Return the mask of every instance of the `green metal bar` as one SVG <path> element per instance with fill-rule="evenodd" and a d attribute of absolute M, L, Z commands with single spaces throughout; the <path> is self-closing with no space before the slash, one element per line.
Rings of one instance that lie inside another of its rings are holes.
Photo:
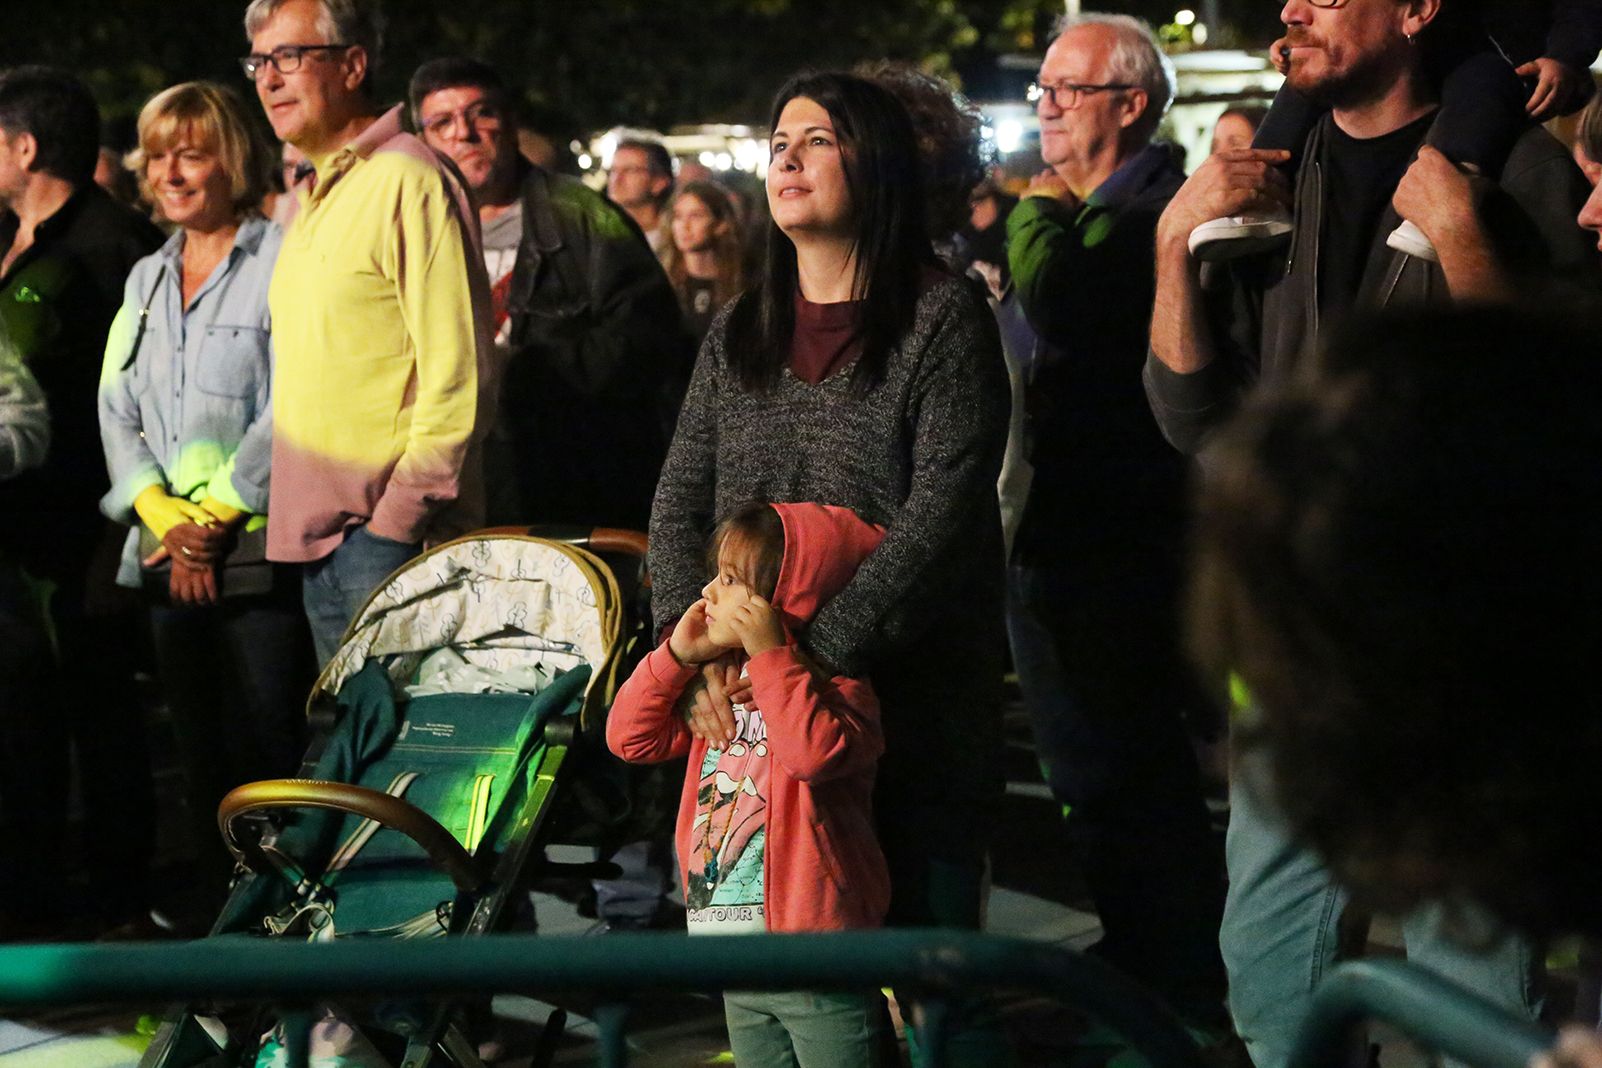
<path fill-rule="evenodd" d="M 592 1016 L 599 1029 L 599 1049 L 598 1064 L 603 1068 L 626 1068 L 628 1061 L 628 1053 L 626 1037 L 626 1022 L 629 1011 L 629 1005 L 620 1001 L 598 1005 Z"/>
<path fill-rule="evenodd" d="M 284 1044 L 286 1068 L 308 1068 L 310 1060 L 310 1043 L 312 1024 L 312 1017 L 309 1011 L 303 1009 L 285 1010 L 280 1014 L 284 1038 Z"/>
<path fill-rule="evenodd" d="M 1318 985 L 1292 1059 L 1292 1068 L 1343 1068 L 1347 1038 L 1353 1028 L 1369 1020 L 1381 1021 L 1399 1030 L 1426 1049 L 1481 1068 L 1526 1068 L 1530 1058 L 1554 1044 L 1555 1032 L 1492 1003 L 1432 973 L 1400 961 L 1364 960 L 1340 965 Z"/>
<path fill-rule="evenodd" d="M 441 997 L 490 994 L 511 990 L 591 990 L 604 998 L 623 998 L 648 990 L 876 989 L 887 985 L 925 998 L 985 988 L 1047 992 L 1099 1019 L 1124 1036 L 1151 1065 L 1167 1068 L 1204 1068 L 1195 1044 L 1176 1020 L 1142 987 L 1099 961 L 1049 945 L 962 932 L 879 931 L 824 934 L 720 937 L 715 971 L 683 934 L 620 934 L 601 939 L 510 935 L 408 942 L 355 940 L 324 944 L 246 939 L 210 939 L 184 944 L 93 944 L 22 946 L 0 949 L 0 1004 L 16 1006 L 91 1003 L 148 1004 L 171 1000 L 272 1001 L 291 996 L 305 1003 L 368 995 Z"/>
<path fill-rule="evenodd" d="M 920 1042 L 925 1052 L 926 1068 L 944 1068 L 948 1061 L 946 1042 L 948 1036 L 949 1004 L 944 998 L 932 997 L 921 1000 L 918 1006 L 921 1016 L 919 1027 L 921 1032 Z"/>

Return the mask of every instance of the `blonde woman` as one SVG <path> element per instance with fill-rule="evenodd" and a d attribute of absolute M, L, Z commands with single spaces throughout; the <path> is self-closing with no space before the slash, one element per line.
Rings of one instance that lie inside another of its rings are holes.
<path fill-rule="evenodd" d="M 716 312 L 745 289 L 742 234 L 729 191 L 707 180 L 684 183 L 674 195 L 666 219 L 669 239 L 662 244 L 661 259 L 683 312 L 684 320 L 699 346 L 709 329 Z"/>
<path fill-rule="evenodd" d="M 144 195 L 176 230 L 162 248 L 134 265 L 108 343 L 99 396 L 101 431 L 112 486 L 101 502 L 106 515 L 131 525 L 117 581 L 148 590 L 154 646 L 190 787 L 190 806 L 215 889 L 227 872 L 211 823 L 220 795 L 242 782 L 292 773 L 301 753 L 301 702 L 310 664 L 297 575 L 266 562 L 263 554 L 271 445 L 271 350 L 267 290 L 282 235 L 258 212 L 275 159 L 238 97 L 224 86 L 194 81 L 164 90 L 145 105 L 139 117 L 134 167 Z"/>

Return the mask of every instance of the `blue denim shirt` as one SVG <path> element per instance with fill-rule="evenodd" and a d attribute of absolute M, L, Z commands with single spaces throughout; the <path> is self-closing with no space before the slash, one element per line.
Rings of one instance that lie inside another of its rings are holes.
<path fill-rule="evenodd" d="M 99 392 L 100 425 L 111 485 L 101 502 L 102 511 L 113 520 L 136 525 L 124 549 L 118 580 L 123 585 L 138 585 L 138 521 L 132 501 L 150 485 L 164 485 L 171 494 L 199 501 L 208 496 L 255 515 L 249 525 L 259 526 L 267 506 L 271 447 L 271 344 L 267 292 L 282 236 L 277 226 L 257 216 L 242 222 L 232 248 L 184 309 L 181 295 L 183 231 L 134 266 L 124 289 L 124 301 L 110 332 Z"/>

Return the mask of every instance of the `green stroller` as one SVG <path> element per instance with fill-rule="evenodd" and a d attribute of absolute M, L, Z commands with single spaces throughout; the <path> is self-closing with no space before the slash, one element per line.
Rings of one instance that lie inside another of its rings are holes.
<path fill-rule="evenodd" d="M 527 905 L 527 889 L 535 876 L 556 867 L 565 875 L 601 873 L 607 865 L 548 865 L 541 850 L 559 826 L 596 825 L 597 791 L 571 791 L 573 759 L 585 738 L 599 738 L 637 623 L 610 567 L 598 555 L 638 562 L 644 551 L 643 535 L 607 530 L 557 541 L 510 531 L 487 531 L 439 546 L 405 565 L 373 593 L 316 683 L 308 707 L 318 736 L 299 779 L 250 783 L 230 792 L 219 809 L 219 829 L 239 864 L 233 888 L 209 937 L 334 939 L 478 936 L 508 928 Z M 464 1006 L 409 1003 L 330 1008 L 314 1030 L 314 1064 L 411 1067 L 481 1065 L 463 1029 Z M 141 1062 L 141 1068 L 202 1068 L 281 1064 L 284 1056 L 268 1010 L 182 1004 L 168 1013 Z M 588 819 L 565 814 L 579 806 L 556 804 L 561 792 L 588 797 Z"/>

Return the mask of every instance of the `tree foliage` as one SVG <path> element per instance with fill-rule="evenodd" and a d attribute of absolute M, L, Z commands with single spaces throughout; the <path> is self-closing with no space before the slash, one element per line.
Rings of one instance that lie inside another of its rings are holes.
<path fill-rule="evenodd" d="M 801 67 L 837 67 L 881 57 L 914 61 L 985 93 L 998 55 L 1042 50 L 1063 7 L 1062 0 L 454 0 L 387 0 L 390 33 L 377 85 L 387 100 L 400 98 L 409 72 L 424 59 L 451 53 L 474 54 L 496 65 L 523 92 L 538 123 L 561 136 L 620 124 L 661 127 L 683 122 L 764 120 L 770 96 L 784 78 Z M 12 16 L 0 41 L 0 63 L 43 62 L 69 67 L 86 77 L 110 116 L 129 117 L 151 93 L 182 79 L 213 78 L 243 84 L 235 59 L 245 52 L 241 0 L 204 0 L 187 4 L 153 0 L 68 0 L 22 8 L 23 0 L 9 0 Z M 1176 0 L 1091 0 L 1085 6 L 1134 13 L 1159 23 L 1171 19 Z M 1256 24 L 1264 23 L 1262 0 L 1232 0 L 1225 13 L 1249 8 Z"/>

